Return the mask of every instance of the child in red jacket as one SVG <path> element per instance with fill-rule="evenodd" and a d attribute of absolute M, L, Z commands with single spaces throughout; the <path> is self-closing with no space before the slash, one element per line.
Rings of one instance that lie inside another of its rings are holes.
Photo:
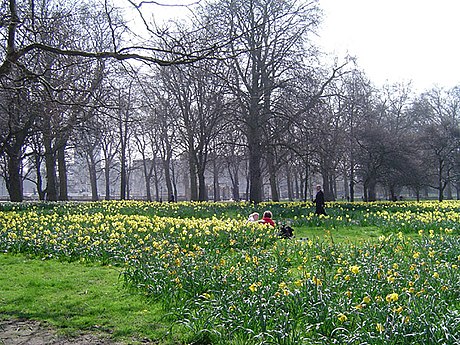
<path fill-rule="evenodd" d="M 258 222 L 264 224 L 268 224 L 272 226 L 273 227 L 275 227 L 275 223 L 272 218 L 272 212 L 270 211 L 265 211 L 263 215 L 263 218 Z"/>

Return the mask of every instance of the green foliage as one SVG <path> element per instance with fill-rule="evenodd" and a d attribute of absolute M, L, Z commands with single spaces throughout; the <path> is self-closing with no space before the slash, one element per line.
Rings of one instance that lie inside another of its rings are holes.
<path fill-rule="evenodd" d="M 4 319 L 13 318 L 42 320 L 58 328 L 61 332 L 71 335 L 76 335 L 84 331 L 100 333 L 110 333 L 113 337 L 127 341 L 134 338 L 167 339 L 163 344 L 174 344 L 176 337 L 170 334 L 172 327 L 180 337 L 184 337 L 186 333 L 168 321 L 164 316 L 164 310 L 161 304 L 150 301 L 143 295 L 123 288 L 119 281 L 120 269 L 107 266 L 60 262 L 53 260 L 44 260 L 28 258 L 22 255 L 0 254 L 0 317 Z"/>
<path fill-rule="evenodd" d="M 120 302 L 131 296 L 127 291 L 136 291 L 146 296 L 154 304 L 144 307 L 148 312 L 158 306 L 168 312 L 169 320 L 179 327 L 182 342 L 201 344 L 361 344 L 392 344 L 433 343 L 456 344 L 460 338 L 459 286 L 460 276 L 459 203 L 330 203 L 327 208 L 328 216 L 315 217 L 311 205 L 300 203 L 265 203 L 256 207 L 246 203 L 185 203 L 163 204 L 125 201 L 77 204 L 34 205 L 0 212 L 0 251 L 11 253 L 24 253 L 41 258 L 56 258 L 85 268 L 88 262 L 116 266 L 127 288 Z M 262 211 L 270 208 L 278 223 L 290 223 L 295 229 L 297 237 L 288 241 L 276 237 L 277 230 L 265 225 L 246 222 L 246 216 L 253 211 Z M 82 319 L 77 304 L 70 299 L 66 310 L 73 311 L 65 319 L 80 320 L 82 329 L 95 323 L 94 318 Z M 97 323 L 109 328 L 115 325 L 101 321 Z M 107 309 L 117 310 L 107 300 Z M 159 340 L 158 335 L 148 334 L 151 339 Z M 60 318 L 66 311 L 55 311 Z M 152 312 L 157 318 L 163 312 Z"/>

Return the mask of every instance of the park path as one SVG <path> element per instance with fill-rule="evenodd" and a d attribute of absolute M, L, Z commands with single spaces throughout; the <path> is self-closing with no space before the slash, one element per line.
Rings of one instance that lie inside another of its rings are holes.
<path fill-rule="evenodd" d="M 25 320 L 7 320 L 5 321 L 0 321 L 0 345 L 122 345 L 117 343 L 92 334 L 83 334 L 77 337 L 65 337 L 57 334 L 57 332 L 37 321 Z"/>

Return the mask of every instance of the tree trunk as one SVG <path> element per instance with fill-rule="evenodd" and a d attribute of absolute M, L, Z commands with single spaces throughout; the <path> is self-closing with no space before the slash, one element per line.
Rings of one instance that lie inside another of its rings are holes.
<path fill-rule="evenodd" d="M 330 201 L 334 201 L 336 200 L 337 192 L 337 188 L 335 175 L 334 173 L 329 176 L 329 182 L 331 197 Z"/>
<path fill-rule="evenodd" d="M 281 201 L 280 200 L 278 189 L 276 174 L 274 171 L 270 171 L 269 178 L 271 191 L 272 201 L 277 202 Z"/>
<path fill-rule="evenodd" d="M 249 168 L 249 200 L 257 204 L 263 200 L 262 190 L 263 186 L 261 166 L 261 159 L 262 155 L 261 144 L 261 139 L 262 141 L 260 130 L 256 119 L 257 119 L 258 114 L 252 114 L 251 118 L 255 120 L 249 123 L 248 132 Z"/>
<path fill-rule="evenodd" d="M 348 178 L 347 179 L 346 171 L 343 175 L 343 180 L 344 196 L 345 200 L 350 200 L 350 194 Z"/>
<path fill-rule="evenodd" d="M 375 179 L 371 179 L 368 186 L 368 201 L 376 201 L 376 183 Z"/>
<path fill-rule="evenodd" d="M 105 181 L 105 200 L 109 200 L 111 199 L 110 184 L 110 162 L 106 157 L 105 162 L 105 167 L 104 171 Z"/>
<path fill-rule="evenodd" d="M 8 151 L 8 177 L 6 181 L 6 185 L 9 193 L 10 199 L 13 202 L 23 202 L 23 187 L 21 173 L 21 154 L 20 147 Z"/>
<path fill-rule="evenodd" d="M 186 200 L 191 200 L 191 190 L 190 185 L 191 177 L 185 172 L 183 176 L 184 179 L 183 180 L 184 185 L 185 195 Z M 189 172 L 190 174 L 190 170 L 189 168 Z"/>
<path fill-rule="evenodd" d="M 239 172 L 238 168 L 236 164 L 234 165 L 232 161 L 230 164 L 229 162 L 227 168 L 232 185 L 232 196 L 233 200 L 238 201 L 240 200 L 239 189 Z"/>
<path fill-rule="evenodd" d="M 151 184 L 149 176 L 146 176 L 145 179 L 146 196 L 146 198 L 147 201 L 152 201 L 151 190 Z"/>
<path fill-rule="evenodd" d="M 425 199 L 429 199 L 429 192 L 428 187 L 424 187 L 423 190 L 424 197 Z"/>
<path fill-rule="evenodd" d="M 246 183 L 245 196 L 245 200 L 248 201 L 250 200 L 250 183 L 249 168 L 248 170 L 248 174 L 246 176 Z"/>
<path fill-rule="evenodd" d="M 39 154 L 35 154 L 34 161 L 36 173 L 36 181 L 37 191 L 39 198 L 41 201 L 45 200 L 45 192 L 43 189 L 43 178 L 41 172 L 41 164 L 42 162 L 40 157 Z"/>
<path fill-rule="evenodd" d="M 208 200 L 208 196 L 207 191 L 205 177 L 204 169 L 199 168 L 198 171 L 199 192 L 198 199 L 200 201 L 206 201 Z"/>
<path fill-rule="evenodd" d="M 323 190 L 325 199 L 325 201 L 329 201 L 333 200 L 333 193 L 331 183 L 331 179 L 329 173 L 330 172 L 326 169 L 322 169 L 321 173 L 322 177 Z"/>
<path fill-rule="evenodd" d="M 59 200 L 62 201 L 67 201 L 68 199 L 68 189 L 67 184 L 68 186 L 67 171 L 65 153 L 66 144 L 65 142 L 61 142 L 57 150 L 57 157 L 59 176 Z"/>
<path fill-rule="evenodd" d="M 89 152 L 87 156 L 87 162 L 89 171 L 90 181 L 92 196 L 92 201 L 97 201 L 99 200 L 97 183 L 97 178 L 96 165 L 93 152 Z"/>
<path fill-rule="evenodd" d="M 51 201 L 58 201 L 57 185 L 56 164 L 55 152 L 54 154 L 53 150 L 52 145 L 52 140 L 48 135 L 44 135 L 45 158 L 46 176 L 47 183 L 46 190 L 46 200 Z"/>
<path fill-rule="evenodd" d="M 390 186 L 389 190 L 390 194 L 389 199 L 392 201 L 396 201 L 397 199 L 394 186 Z"/>
<path fill-rule="evenodd" d="M 261 117 L 259 104 L 261 91 L 259 83 L 260 79 L 260 73 L 258 63 L 260 60 L 260 47 L 258 48 L 256 43 L 251 41 L 251 45 L 255 48 L 251 53 L 252 64 L 251 69 L 251 85 L 247 124 L 247 133 L 249 156 L 249 185 L 250 191 L 249 200 L 257 204 L 263 200 L 263 186 L 261 165 L 263 134 L 262 127 L 263 123 Z"/>
<path fill-rule="evenodd" d="M 263 185 L 262 180 L 262 176 L 260 163 L 261 163 L 260 155 L 257 151 L 250 152 L 249 157 L 249 200 L 257 204 L 262 201 L 263 197 L 262 196 L 262 187 Z"/>
<path fill-rule="evenodd" d="M 309 166 L 307 162 L 306 161 L 305 168 L 305 175 L 304 184 L 304 201 L 305 203 L 308 199 L 309 200 L 308 190 L 309 178 Z"/>
<path fill-rule="evenodd" d="M 446 193 L 446 198 L 447 200 L 451 200 L 453 199 L 452 194 L 452 184 L 450 183 L 450 177 L 448 172 L 447 181 L 449 181 L 447 184 L 446 189 L 445 187 Z"/>
<path fill-rule="evenodd" d="M 189 151 L 189 164 L 190 184 L 190 198 L 193 202 L 198 200 L 198 188 L 197 173 L 197 169 L 196 160 L 193 153 Z"/>
<path fill-rule="evenodd" d="M 293 187 L 292 176 L 291 171 L 289 165 L 286 165 L 286 176 L 287 184 L 288 200 L 292 201 L 293 199 Z"/>
<path fill-rule="evenodd" d="M 232 181 L 232 194 L 233 200 L 238 201 L 240 200 L 239 187 L 239 178 L 237 173 Z"/>
<path fill-rule="evenodd" d="M 126 155 L 126 143 L 122 142 L 121 147 L 120 169 L 120 198 L 121 200 L 125 200 L 127 196 L 127 186 Z"/>
<path fill-rule="evenodd" d="M 443 160 L 440 159 L 438 163 L 439 163 L 438 168 L 438 186 L 439 192 L 438 197 L 438 201 L 443 201 L 444 197 L 443 189 L 444 191 L 442 178 L 443 170 Z"/>
<path fill-rule="evenodd" d="M 301 186 L 301 182 L 299 186 L 299 175 L 296 168 L 294 177 L 295 187 L 295 197 L 298 201 L 301 197 L 300 198 L 301 192 L 300 194 Z"/>
<path fill-rule="evenodd" d="M 145 184 L 146 192 L 146 197 L 147 201 L 152 201 L 151 190 L 151 180 L 153 164 L 155 164 L 153 160 L 151 163 L 152 165 L 149 170 L 149 168 L 147 165 L 147 161 L 145 157 L 143 157 L 143 168 Z"/>
<path fill-rule="evenodd" d="M 173 185 L 173 189 L 174 199 L 177 203 L 178 200 L 178 198 L 177 183 L 175 173 L 174 165 L 171 165 L 171 181 Z"/>
<path fill-rule="evenodd" d="M 171 166 L 171 158 L 169 154 L 166 157 L 166 159 L 163 159 L 163 168 L 165 177 L 165 181 L 167 189 L 168 196 L 175 194 L 173 190 L 173 185 L 171 179 L 170 164 Z M 176 197 L 175 200 L 177 200 Z"/>
<path fill-rule="evenodd" d="M 350 173 L 350 177 L 349 186 L 350 187 L 349 192 L 349 200 L 352 202 L 354 202 L 355 196 L 355 188 L 354 190 L 355 185 L 354 178 L 355 180 L 354 171 L 354 163 L 355 162 L 351 161 Z"/>
<path fill-rule="evenodd" d="M 163 192 L 162 187 L 161 185 L 160 187 L 160 179 L 158 175 L 159 175 L 156 164 L 155 159 L 151 167 L 151 169 L 150 176 L 153 177 L 153 181 L 155 190 L 155 200 L 158 201 L 162 201 Z"/>
<path fill-rule="evenodd" d="M 126 168 L 126 198 L 127 200 L 131 199 L 130 179 L 131 175 L 131 171 Z"/>
<path fill-rule="evenodd" d="M 219 176 L 219 170 L 217 165 L 216 158 L 213 161 L 213 181 L 214 197 L 214 201 L 220 201 L 221 199 L 220 193 Z"/>
<path fill-rule="evenodd" d="M 277 202 L 281 201 L 280 200 L 278 188 L 276 169 L 273 152 L 271 152 L 271 149 L 272 148 L 268 149 L 269 153 L 267 153 L 267 164 L 269 175 L 269 180 L 270 184 L 271 194 L 272 201 Z"/>

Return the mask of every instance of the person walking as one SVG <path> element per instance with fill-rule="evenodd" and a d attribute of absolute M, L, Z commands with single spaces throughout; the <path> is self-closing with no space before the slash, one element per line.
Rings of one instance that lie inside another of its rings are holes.
<path fill-rule="evenodd" d="M 326 215 L 325 208 L 325 201 L 324 194 L 320 185 L 317 185 L 316 188 L 317 192 L 314 200 L 312 201 L 314 202 L 316 207 L 315 214 L 318 215 L 322 215 L 320 214 Z"/>

